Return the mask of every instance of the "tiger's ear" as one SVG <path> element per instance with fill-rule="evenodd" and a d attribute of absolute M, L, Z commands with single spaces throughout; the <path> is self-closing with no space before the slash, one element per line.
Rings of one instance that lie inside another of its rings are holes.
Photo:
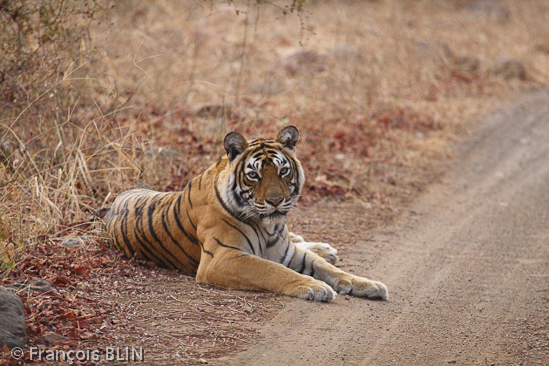
<path fill-rule="evenodd" d="M 294 125 L 285 127 L 278 133 L 277 142 L 281 143 L 284 147 L 292 151 L 295 151 L 295 146 L 299 139 L 300 135 L 298 130 Z"/>
<path fill-rule="evenodd" d="M 248 142 L 240 133 L 236 132 L 231 132 L 225 136 L 224 141 L 224 147 L 226 151 L 230 161 L 234 160 L 234 159 L 248 148 Z"/>

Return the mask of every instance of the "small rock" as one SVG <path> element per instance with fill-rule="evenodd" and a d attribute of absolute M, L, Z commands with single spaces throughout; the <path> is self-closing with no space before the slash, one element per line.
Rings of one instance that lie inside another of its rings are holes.
<path fill-rule="evenodd" d="M 352 298 L 348 295 L 345 295 L 344 298 L 345 300 L 349 300 Z"/>
<path fill-rule="evenodd" d="M 41 279 L 37 280 L 30 281 L 31 290 L 38 291 L 47 291 L 51 289 L 51 284 L 49 281 Z"/>
<path fill-rule="evenodd" d="M 207 360 L 203 358 L 199 358 L 198 361 L 200 364 L 208 364 L 208 361 Z"/>
<path fill-rule="evenodd" d="M 6 162 L 11 157 L 13 153 L 16 149 L 16 145 L 12 142 L 8 140 L 4 140 L 0 145 L 0 162 Z"/>
<path fill-rule="evenodd" d="M 28 282 L 20 283 L 13 283 L 9 286 L 11 287 L 19 289 L 37 291 L 47 291 L 51 289 L 51 283 L 46 280 L 40 279 L 38 280 L 33 280 Z"/>
<path fill-rule="evenodd" d="M 6 344 L 9 348 L 18 347 L 22 347 L 26 342 L 26 324 L 23 305 L 21 299 L 13 292 L 3 287 L 0 287 L 0 348 Z"/>
<path fill-rule="evenodd" d="M 245 313 L 250 313 L 252 310 L 252 308 L 248 306 L 243 306 L 242 309 Z"/>
<path fill-rule="evenodd" d="M 511 58 L 506 56 L 499 56 L 494 62 L 492 69 L 492 73 L 495 75 L 500 76 L 507 80 L 517 78 L 522 80 L 526 80 L 526 73 L 524 65 L 522 61 L 518 59 Z"/>

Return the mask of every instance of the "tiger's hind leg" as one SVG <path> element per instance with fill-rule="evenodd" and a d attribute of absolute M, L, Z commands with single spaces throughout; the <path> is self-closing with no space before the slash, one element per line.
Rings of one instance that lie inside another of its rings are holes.
<path fill-rule="evenodd" d="M 292 242 L 297 246 L 304 249 L 310 250 L 324 259 L 331 264 L 335 264 L 337 261 L 337 250 L 330 245 L 326 243 L 318 242 L 305 242 L 303 238 L 299 235 L 289 232 L 289 237 Z"/>

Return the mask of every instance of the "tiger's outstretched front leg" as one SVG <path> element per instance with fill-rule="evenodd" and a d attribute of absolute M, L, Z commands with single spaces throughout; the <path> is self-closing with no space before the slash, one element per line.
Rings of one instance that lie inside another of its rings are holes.
<path fill-rule="evenodd" d="M 206 242 L 203 247 L 213 249 L 203 252 L 197 273 L 197 281 L 246 290 L 269 290 L 305 299 L 317 301 L 332 301 L 336 296 L 334 290 L 338 293 L 362 297 L 387 299 L 388 295 L 387 287 L 380 282 L 374 281 L 347 273 L 330 264 L 323 258 L 309 250 L 304 249 L 290 242 L 290 252 L 287 266 L 243 252 L 239 247 L 217 241 L 217 246 Z"/>
<path fill-rule="evenodd" d="M 296 245 L 294 255 L 288 266 L 290 268 L 296 271 L 323 281 L 328 284 L 339 294 L 347 294 L 359 297 L 365 297 L 373 299 L 378 298 L 384 300 L 388 299 L 388 292 L 387 288 L 383 283 L 354 275 L 343 271 L 329 263 L 325 259 L 313 252 Z"/>
<path fill-rule="evenodd" d="M 235 247 L 223 243 L 224 247 L 218 247 L 215 251 L 203 252 L 197 272 L 196 281 L 210 283 L 245 290 L 269 290 L 308 300 L 331 302 L 336 296 L 335 292 L 327 283 L 296 272 L 280 264 L 248 254 Z M 213 247 L 205 243 L 204 247 Z"/>
<path fill-rule="evenodd" d="M 303 237 L 292 232 L 289 232 L 289 238 L 295 245 L 300 247 L 304 249 L 310 250 L 324 259 L 331 264 L 335 264 L 338 258 L 337 255 L 337 250 L 330 245 L 326 243 L 320 242 L 306 242 Z"/>

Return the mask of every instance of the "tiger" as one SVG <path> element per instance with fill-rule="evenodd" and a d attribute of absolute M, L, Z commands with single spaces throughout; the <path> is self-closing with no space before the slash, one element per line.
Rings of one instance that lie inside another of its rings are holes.
<path fill-rule="evenodd" d="M 304 169 L 294 153 L 301 134 L 295 126 L 287 126 L 279 131 L 276 139 L 258 138 L 247 140 L 239 132 L 231 132 L 226 135 L 223 143 L 226 153 L 200 175 L 190 180 L 182 191 L 163 193 L 145 189 L 132 189 L 118 195 L 104 219 L 107 232 L 117 248 L 130 258 L 136 256 L 163 266 L 195 275 L 196 281 L 243 290 L 270 291 L 308 300 L 330 302 L 339 294 L 385 300 L 389 297 L 387 288 L 383 283 L 345 272 L 334 265 L 337 260 L 337 250 L 327 243 L 307 242 L 300 236 L 288 231 L 287 216 L 296 206 L 305 182 Z"/>

